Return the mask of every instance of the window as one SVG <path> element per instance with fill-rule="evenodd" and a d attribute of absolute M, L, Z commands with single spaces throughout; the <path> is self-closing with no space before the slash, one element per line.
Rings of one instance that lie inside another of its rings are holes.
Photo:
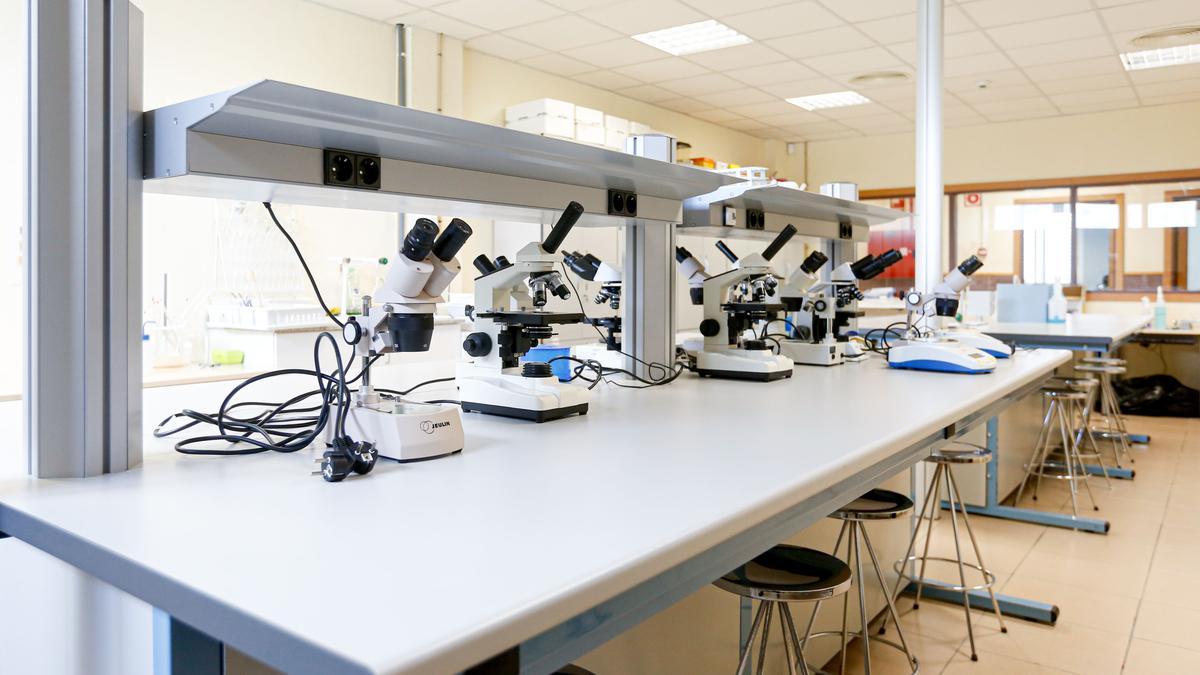
<path fill-rule="evenodd" d="M 0 164 L 0 313 L 8 319 L 0 335 L 0 406 L 0 430 L 9 438 L 20 438 L 22 410 L 19 400 L 24 386 L 24 320 L 25 236 L 23 194 L 26 182 L 23 160 L 18 159 Z M 0 2 L 0 84 L 15 102 L 0 107 L 0 147 L 11 148 L 19 156 L 26 142 L 24 94 L 27 64 L 25 2 Z M 0 451 L 0 474 L 11 474 L 23 471 L 25 443 L 6 443 L 6 448 Z"/>

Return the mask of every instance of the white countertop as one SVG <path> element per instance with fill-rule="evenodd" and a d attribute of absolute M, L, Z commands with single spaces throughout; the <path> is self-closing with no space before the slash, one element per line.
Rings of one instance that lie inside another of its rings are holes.
<path fill-rule="evenodd" d="M 1038 380 L 1070 357 L 1061 350 L 1021 351 L 988 375 L 975 376 L 891 370 L 878 358 L 833 368 L 800 368 L 790 380 L 768 383 L 702 380 L 689 373 L 670 386 L 641 391 L 599 387 L 588 415 L 542 424 L 466 415 L 467 449 L 459 456 L 410 465 L 382 463 L 369 476 L 331 485 L 311 475 L 309 456 L 272 454 L 231 458 L 185 457 L 166 450 L 164 441 L 151 441 L 141 469 L 89 479 L 0 481 L 0 527 L 239 649 L 290 672 L 453 673 L 520 643 L 703 552 L 919 441 L 946 426 Z M 147 420 L 162 408 L 206 406 L 228 387 L 206 384 L 148 391 Z"/>
<path fill-rule="evenodd" d="M 1148 316 L 1105 314 L 1083 314 L 1068 314 L 1065 323 L 999 322 L 992 322 L 979 327 L 980 331 L 1006 341 L 1067 342 L 1074 340 L 1103 342 L 1113 345 L 1120 343 L 1131 335 L 1146 327 L 1150 320 Z"/>

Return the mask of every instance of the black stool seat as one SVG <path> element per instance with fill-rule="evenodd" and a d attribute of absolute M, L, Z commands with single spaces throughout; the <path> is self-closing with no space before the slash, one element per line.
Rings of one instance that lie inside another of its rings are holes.
<path fill-rule="evenodd" d="M 832 513 L 831 517 L 844 520 L 874 520 L 893 519 L 911 510 L 914 505 L 911 499 L 904 495 L 893 491 L 881 489 L 873 489 Z"/>
<path fill-rule="evenodd" d="M 795 546 L 780 544 L 727 574 L 713 583 L 719 588 L 749 598 L 771 601 L 813 601 L 826 599 L 847 591 L 851 582 L 851 573 L 849 567 L 836 557 L 816 550 Z"/>
<path fill-rule="evenodd" d="M 575 665 L 573 664 L 569 664 L 555 671 L 554 675 L 594 675 L 591 671 Z"/>

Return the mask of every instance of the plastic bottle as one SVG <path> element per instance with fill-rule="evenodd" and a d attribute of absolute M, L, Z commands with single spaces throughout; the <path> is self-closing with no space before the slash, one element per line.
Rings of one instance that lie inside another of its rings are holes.
<path fill-rule="evenodd" d="M 1050 323 L 1065 323 L 1067 312 L 1067 301 L 1063 293 L 1062 286 L 1060 283 L 1056 283 L 1053 288 L 1053 292 L 1048 302 L 1047 309 L 1047 321 Z"/>
<path fill-rule="evenodd" d="M 1157 287 L 1157 292 L 1153 310 L 1153 325 L 1155 329 L 1167 329 L 1167 308 L 1163 292 L 1163 288 L 1161 285 Z"/>

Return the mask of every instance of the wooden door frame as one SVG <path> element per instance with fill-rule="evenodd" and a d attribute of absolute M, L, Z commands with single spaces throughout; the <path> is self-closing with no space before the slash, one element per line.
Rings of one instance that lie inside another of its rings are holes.
<path fill-rule="evenodd" d="M 1169 279 L 1172 289 L 1181 286 L 1175 282 L 1177 271 L 1174 264 L 1177 256 L 1176 243 L 1177 233 L 1183 231 L 1172 228 L 1169 236 L 1164 236 L 1164 286 Z M 1191 199 L 1200 201 L 1200 193 L 1184 190 L 1172 190 L 1164 192 L 1164 201 L 1171 202 Z M 1186 279 L 1187 269 L 1184 267 L 1184 280 L 1182 286 L 1185 290 L 1187 284 Z M 1185 256 L 1185 265 L 1187 259 Z"/>
<path fill-rule="evenodd" d="M 1109 264 L 1110 290 L 1122 290 L 1124 286 L 1124 252 L 1126 217 L 1124 192 L 1090 195 L 1076 195 L 1075 203 L 1100 203 L 1113 202 L 1118 206 L 1119 218 L 1118 226 L 1109 242 Z M 1022 199 L 1014 199 L 1013 204 L 1064 204 L 1070 206 L 1071 198 L 1068 194 L 1065 198 L 1053 197 L 1034 197 Z M 1020 275 L 1023 280 L 1023 232 L 1018 229 L 1015 233 L 1015 244 L 1018 255 L 1014 255 L 1014 264 L 1019 264 Z M 1072 237 L 1072 251 L 1075 247 L 1074 231 Z M 1074 268 L 1071 277 L 1075 276 Z"/>

